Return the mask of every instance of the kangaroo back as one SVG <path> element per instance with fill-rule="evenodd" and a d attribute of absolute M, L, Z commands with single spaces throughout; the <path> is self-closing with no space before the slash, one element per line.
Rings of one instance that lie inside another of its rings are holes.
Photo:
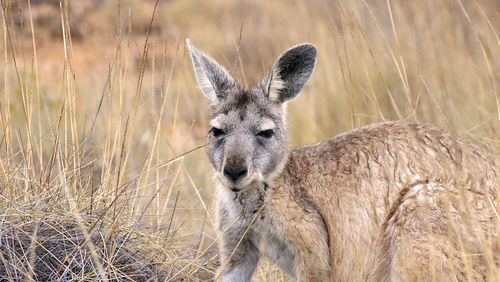
<path fill-rule="evenodd" d="M 363 127 L 313 145 L 298 148 L 292 152 L 289 163 L 281 177 L 288 178 L 300 175 L 301 182 L 297 186 L 304 188 L 324 219 L 329 233 L 330 257 L 334 280 L 408 280 L 438 280 L 455 277 L 460 280 L 466 279 L 467 271 L 476 279 L 484 280 L 487 270 L 494 271 L 495 266 L 497 231 L 496 205 L 498 165 L 490 152 L 433 126 L 424 124 L 404 122 L 386 122 Z"/>

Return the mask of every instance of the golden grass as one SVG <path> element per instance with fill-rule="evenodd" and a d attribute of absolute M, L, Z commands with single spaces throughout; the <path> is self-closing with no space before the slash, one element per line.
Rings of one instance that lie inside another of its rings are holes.
<path fill-rule="evenodd" d="M 186 37 L 227 67 L 243 85 L 250 86 L 262 78 L 280 53 L 294 44 L 307 41 L 317 45 L 319 52 L 317 67 L 311 81 L 300 96 L 288 106 L 289 131 L 294 145 L 311 143 L 361 125 L 383 120 L 406 119 L 430 122 L 495 149 L 499 148 L 500 96 L 500 3 L 494 0 L 434 0 L 411 1 L 400 0 L 226 1 L 159 1 L 157 8 L 155 1 L 109 1 L 83 8 L 76 1 L 34 6 L 27 1 L 2 1 L 1 17 L 0 168 L 0 278 L 34 279 L 64 277 L 76 279 L 136 279 L 148 277 L 196 280 L 212 277 L 217 255 L 213 226 L 213 190 L 215 184 L 203 148 L 207 128 L 208 103 L 197 88 L 184 43 Z M 284 276 L 265 260 L 257 271 L 257 280 L 283 280 Z M 43 252 L 51 264 L 37 258 Z M 43 251 L 57 245 L 57 252 Z"/>

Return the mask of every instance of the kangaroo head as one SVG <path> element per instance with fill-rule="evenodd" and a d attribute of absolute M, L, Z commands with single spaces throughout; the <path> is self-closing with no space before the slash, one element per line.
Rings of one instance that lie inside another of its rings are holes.
<path fill-rule="evenodd" d="M 268 75 L 257 85 L 249 90 L 243 89 L 230 75 L 226 70 L 211 58 L 195 48 L 188 39 L 187 44 L 189 49 L 198 83 L 202 91 L 211 101 L 213 106 L 208 137 L 207 154 L 216 172 L 217 177 L 222 184 L 234 192 L 238 192 L 263 182 L 269 182 L 279 174 L 287 161 L 289 150 L 289 145 L 285 125 L 285 105 L 287 101 L 295 97 L 303 88 L 313 72 L 317 53 L 316 48 L 310 44 L 301 44 L 291 48 L 280 55 Z"/>

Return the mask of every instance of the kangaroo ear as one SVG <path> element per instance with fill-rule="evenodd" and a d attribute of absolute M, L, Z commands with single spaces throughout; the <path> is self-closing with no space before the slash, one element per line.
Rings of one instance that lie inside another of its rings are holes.
<path fill-rule="evenodd" d="M 230 75 L 227 71 L 214 60 L 200 51 L 192 45 L 189 39 L 186 39 L 186 43 L 189 50 L 198 84 L 205 96 L 206 96 L 214 103 L 224 98 L 226 95 L 229 89 L 240 87 L 235 80 Z"/>
<path fill-rule="evenodd" d="M 282 103 L 295 97 L 303 89 L 313 72 L 317 55 L 317 50 L 315 46 L 311 44 L 305 43 L 293 47 L 279 56 L 267 78 L 263 81 L 265 86 L 265 90 L 268 97 L 271 101 Z"/>

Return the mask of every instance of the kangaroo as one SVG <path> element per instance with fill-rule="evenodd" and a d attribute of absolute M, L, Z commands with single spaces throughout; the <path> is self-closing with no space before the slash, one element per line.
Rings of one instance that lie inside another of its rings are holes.
<path fill-rule="evenodd" d="M 311 76 L 316 62 L 317 48 L 307 43 L 295 46 L 280 55 L 267 76 L 257 85 L 249 90 L 245 89 L 233 79 L 227 71 L 214 60 L 197 49 L 186 39 L 199 87 L 213 104 L 206 150 L 219 184 L 216 190 L 215 221 L 220 243 L 220 265 L 215 278 L 224 281 L 249 281 L 261 256 L 266 256 L 292 278 L 301 281 L 427 281 L 496 280 L 497 254 L 497 213 L 496 208 L 498 164 L 490 151 L 431 125 L 404 121 L 383 122 L 362 127 L 314 144 L 291 149 L 286 131 L 285 112 L 286 103 L 298 95 Z"/>

